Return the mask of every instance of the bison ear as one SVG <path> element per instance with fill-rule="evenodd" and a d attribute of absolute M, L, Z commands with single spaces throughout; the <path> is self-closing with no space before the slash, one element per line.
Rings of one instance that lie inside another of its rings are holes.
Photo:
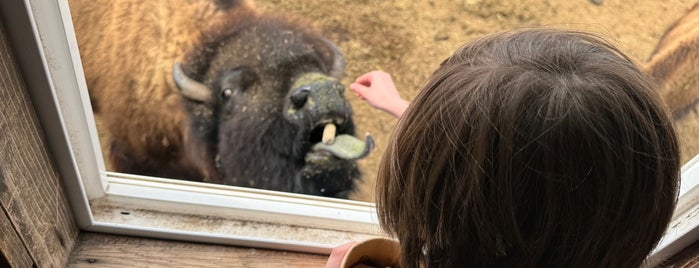
<path fill-rule="evenodd" d="M 213 0 L 213 1 L 218 9 L 222 10 L 226 10 L 244 5 L 248 5 L 249 6 L 251 5 L 250 1 L 246 0 Z"/>
<path fill-rule="evenodd" d="M 323 40 L 331 51 L 332 61 L 331 71 L 330 69 L 329 75 L 340 80 L 344 77 L 345 65 L 346 65 L 344 56 L 339 49 L 334 43 L 329 40 L 323 38 Z"/>

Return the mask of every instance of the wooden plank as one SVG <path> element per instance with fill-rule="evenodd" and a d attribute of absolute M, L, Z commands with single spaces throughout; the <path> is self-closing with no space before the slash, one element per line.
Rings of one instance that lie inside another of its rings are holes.
<path fill-rule="evenodd" d="M 56 169 L 48 151 L 44 136 L 17 65 L 12 49 L 9 45 L 4 25 L 0 22 L 0 134 L 0 169 L 3 175 L 0 179 L 0 202 L 8 219 L 22 243 L 37 267 L 64 267 L 77 235 L 77 228 L 74 222 Z M 9 256 L 12 251 L 2 251 L 8 259 L 17 259 L 15 255 Z"/>
<path fill-rule="evenodd" d="M 32 267 L 34 263 L 19 235 L 15 230 L 13 225 L 7 214 L 6 210 L 3 206 L 0 211 L 0 252 L 7 263 L 0 262 L 0 267 L 4 267 L 3 263 L 11 267 Z M 2 170 L 0 170 L 0 180 L 2 180 Z"/>
<path fill-rule="evenodd" d="M 79 236 L 77 244 L 71 255 L 67 266 L 76 268 L 83 267 L 315 267 L 323 267 L 327 259 L 326 255 L 319 255 L 249 248 L 193 243 L 132 237 L 83 232 Z"/>

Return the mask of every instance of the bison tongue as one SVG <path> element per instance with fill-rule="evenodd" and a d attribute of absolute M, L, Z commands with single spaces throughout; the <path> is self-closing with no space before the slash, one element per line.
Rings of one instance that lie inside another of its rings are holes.
<path fill-rule="evenodd" d="M 360 140 L 353 136 L 345 134 L 335 136 L 333 144 L 327 144 L 323 142 L 316 143 L 312 148 L 313 151 L 326 151 L 341 159 L 354 160 L 366 157 L 374 147 L 374 142 L 373 137 L 369 134 L 366 135 L 366 140 L 364 141 Z"/>

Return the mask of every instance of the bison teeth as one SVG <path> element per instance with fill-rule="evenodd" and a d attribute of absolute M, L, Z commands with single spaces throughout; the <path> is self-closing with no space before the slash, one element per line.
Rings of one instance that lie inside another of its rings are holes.
<path fill-rule="evenodd" d="M 336 132 L 336 127 L 333 123 L 329 123 L 325 125 L 322 136 L 322 142 L 329 145 L 334 143 Z"/>

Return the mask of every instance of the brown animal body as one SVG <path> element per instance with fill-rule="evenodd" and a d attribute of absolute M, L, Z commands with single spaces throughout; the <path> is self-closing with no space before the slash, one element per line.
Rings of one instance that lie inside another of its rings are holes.
<path fill-rule="evenodd" d="M 329 124 L 337 125 L 337 133 L 348 137 L 354 134 L 351 107 L 342 94 L 344 89 L 338 81 L 344 70 L 344 60 L 335 46 L 298 21 L 262 14 L 246 1 L 232 1 L 188 0 L 184 1 L 98 0 L 72 0 L 70 4 L 85 73 L 93 107 L 111 138 L 109 161 L 114 171 L 193 180 L 308 194 L 344 197 L 352 190 L 360 174 L 354 159 L 340 158 L 326 151 L 315 151 L 313 145 L 320 142 L 321 125 Z"/>
<path fill-rule="evenodd" d="M 688 13 L 678 20 L 666 31 L 651 55 L 646 66 L 647 71 L 654 77 L 659 84 L 659 92 L 672 111 L 676 118 L 682 117 L 699 99 L 699 3 L 693 6 Z"/>

